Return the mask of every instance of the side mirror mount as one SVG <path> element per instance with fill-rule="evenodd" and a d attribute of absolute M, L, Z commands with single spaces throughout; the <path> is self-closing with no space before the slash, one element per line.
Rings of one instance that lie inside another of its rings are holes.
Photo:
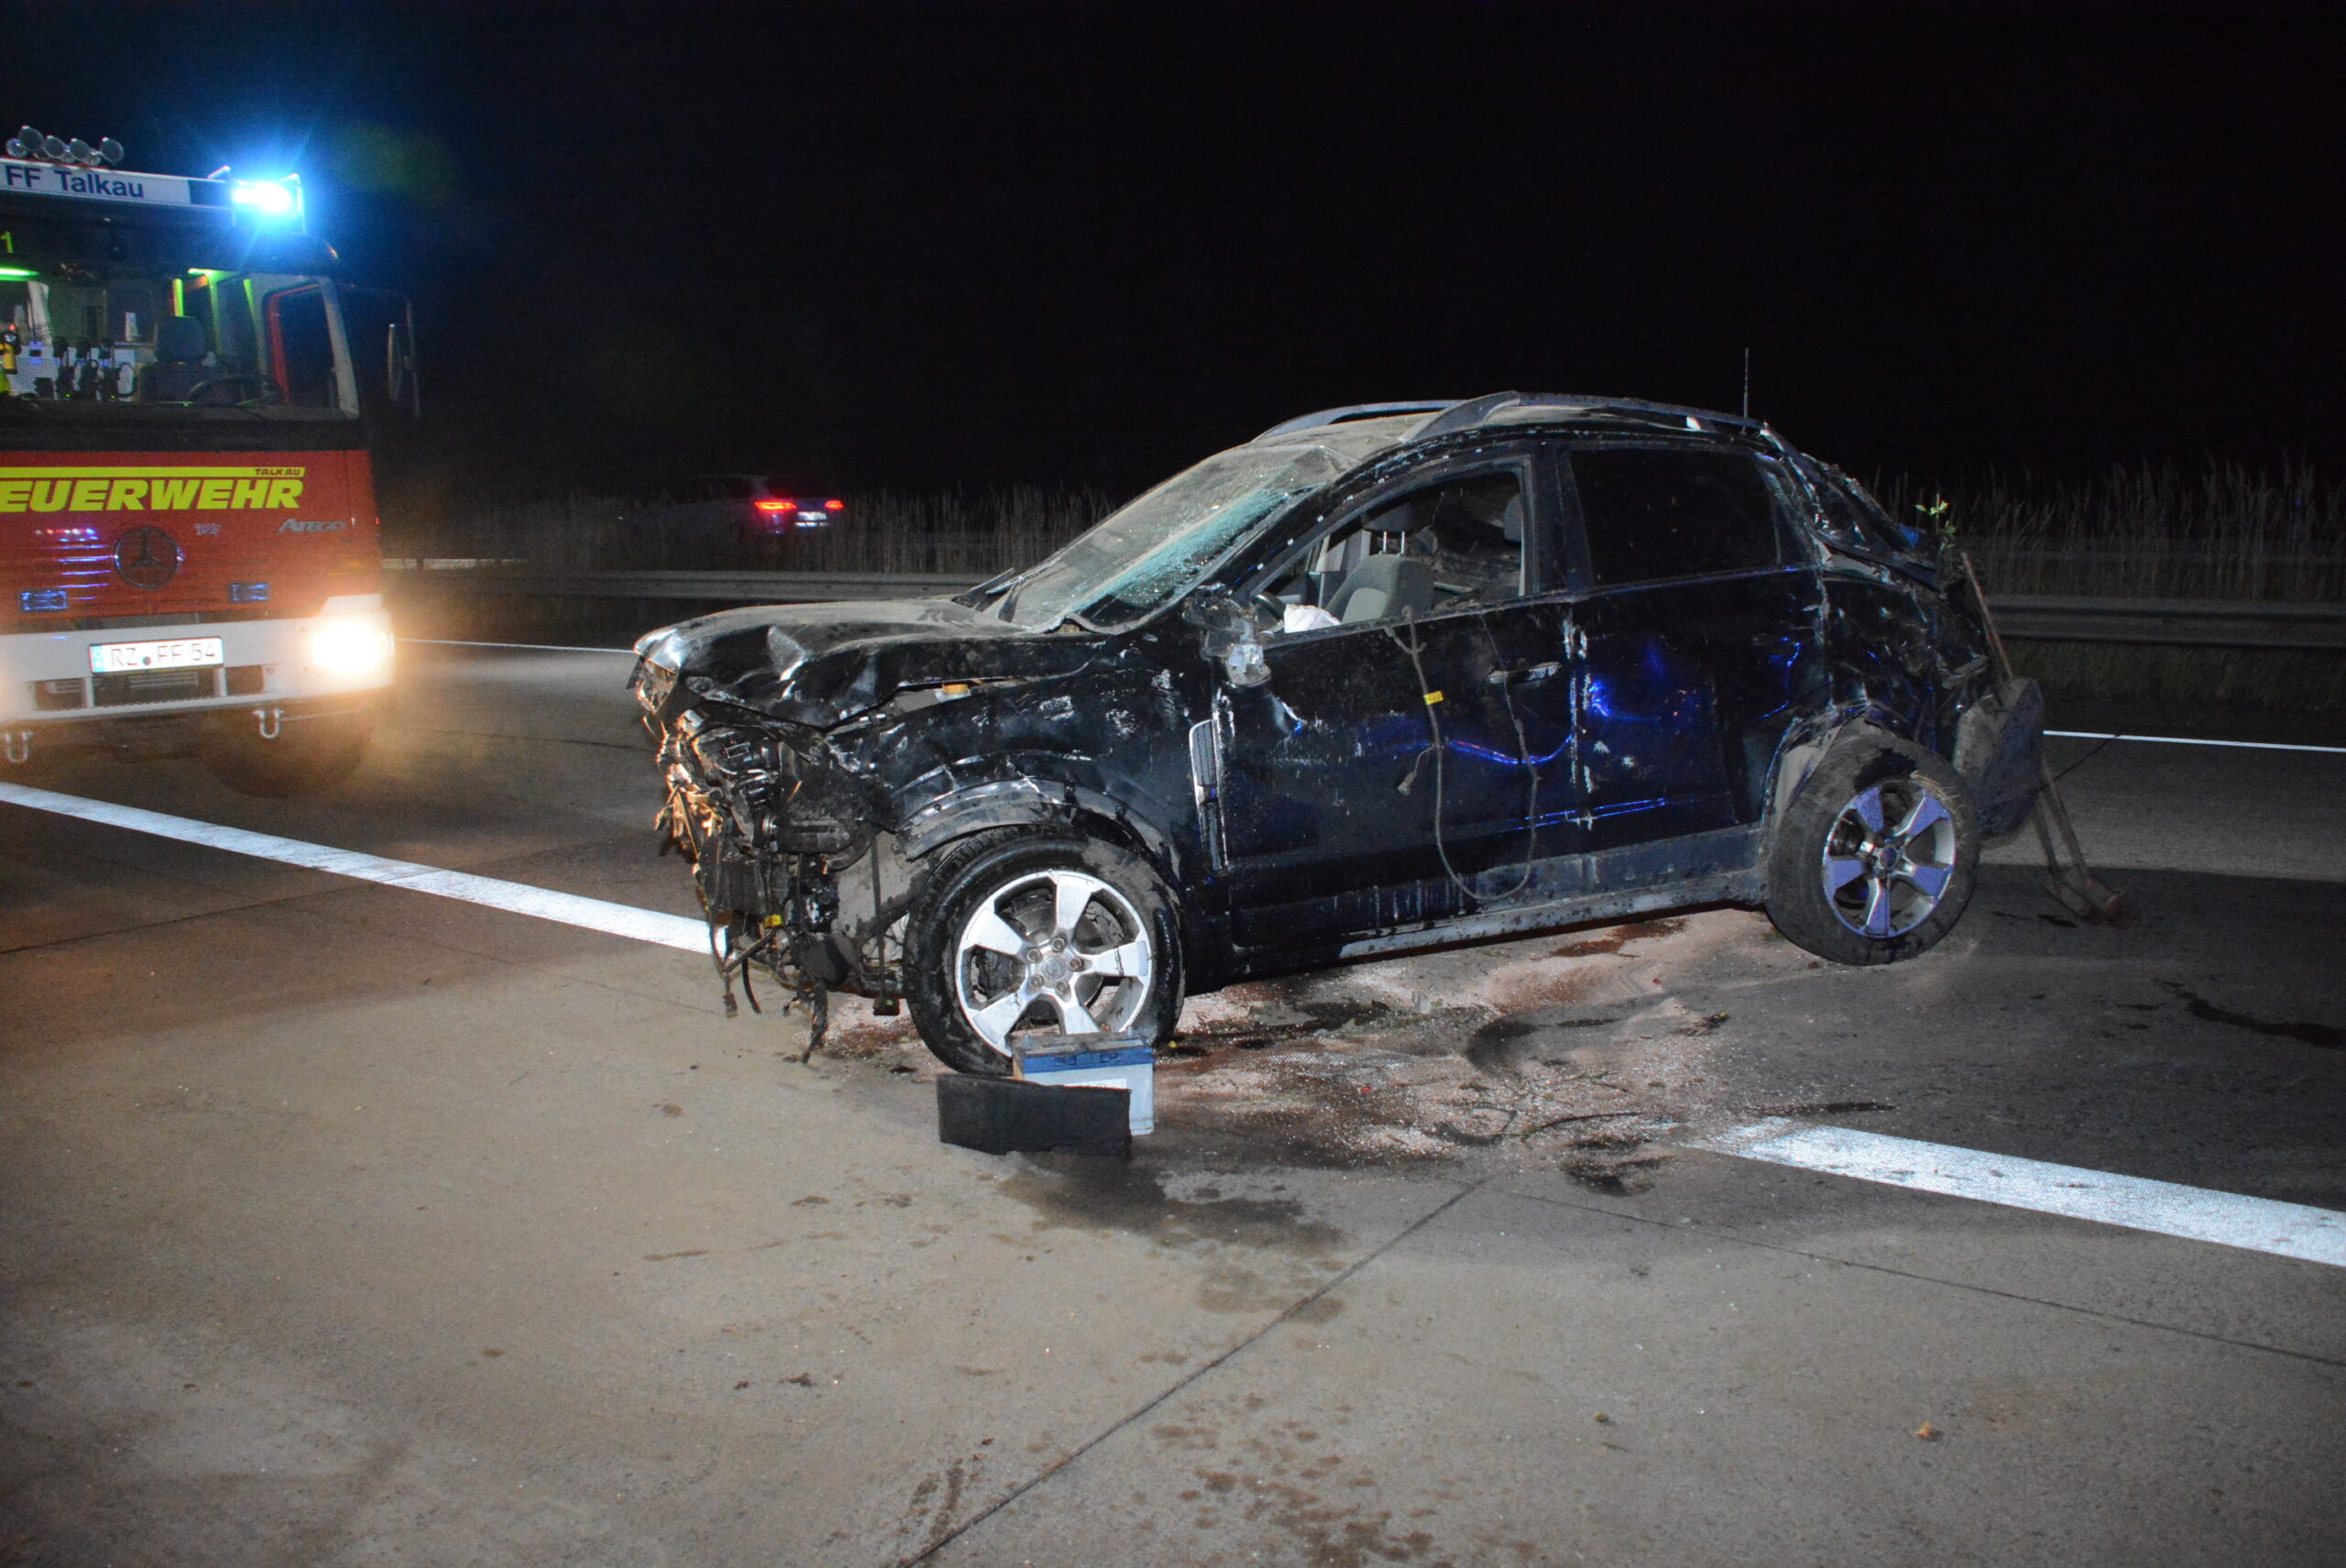
<path fill-rule="evenodd" d="M 1193 597 L 1183 609 L 1184 619 L 1204 630 L 1202 652 L 1207 658 L 1220 663 L 1229 684 L 1241 688 L 1261 685 L 1269 679 L 1270 672 L 1264 657 L 1260 630 L 1250 609 L 1229 594 L 1220 590 L 1208 590 Z"/>
<path fill-rule="evenodd" d="M 386 334 L 386 394 L 392 406 L 402 408 L 412 417 L 420 418 L 420 391 L 413 343 L 412 319 L 411 314 L 388 323 Z"/>

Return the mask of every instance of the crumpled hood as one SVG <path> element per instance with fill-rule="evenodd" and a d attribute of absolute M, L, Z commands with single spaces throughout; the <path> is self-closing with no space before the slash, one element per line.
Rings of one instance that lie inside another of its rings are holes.
<path fill-rule="evenodd" d="M 779 720 L 828 729 L 884 701 L 901 688 L 961 681 L 1062 674 L 1082 668 L 1098 652 L 1097 638 L 1034 633 L 945 598 L 740 608 L 687 620 L 649 634 L 635 645 L 640 657 L 678 674 L 678 702 L 688 701 L 685 691 L 751 707 Z"/>

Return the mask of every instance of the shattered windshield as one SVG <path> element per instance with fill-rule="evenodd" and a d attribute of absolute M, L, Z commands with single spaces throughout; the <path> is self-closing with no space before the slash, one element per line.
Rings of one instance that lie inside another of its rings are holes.
<path fill-rule="evenodd" d="M 1351 466 L 1335 453 L 1321 445 L 1243 446 L 1207 459 L 1151 489 L 1113 514 L 1013 584 L 996 613 L 1027 630 L 1050 630 L 1072 617 L 1103 630 L 1129 624 L 1178 598 L 1258 522 L 1293 499 L 1323 487 Z"/>

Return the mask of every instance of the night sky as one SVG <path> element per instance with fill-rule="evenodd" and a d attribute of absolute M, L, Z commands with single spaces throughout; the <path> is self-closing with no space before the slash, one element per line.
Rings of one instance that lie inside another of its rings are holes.
<path fill-rule="evenodd" d="M 1331 403 L 1512 389 L 1604 392 L 1734 408 L 1748 345 L 1755 406 L 1796 442 L 1857 468 L 1940 475 L 1999 465 L 2080 473 L 2114 461 L 2302 456 L 2346 470 L 2339 254 L 2328 241 L 2346 158 L 2346 27 L 2311 9 L 1511 5 L 861 5 L 723 9 L 645 2 L 632 6 L 1 5 L 0 118 L 127 144 L 133 169 L 305 175 L 314 222 L 366 280 L 413 294 L 421 320 L 432 471 L 454 496 L 642 488 L 694 470 L 767 470 L 834 488 L 1040 478 L 1128 490 L 1293 413 Z"/>

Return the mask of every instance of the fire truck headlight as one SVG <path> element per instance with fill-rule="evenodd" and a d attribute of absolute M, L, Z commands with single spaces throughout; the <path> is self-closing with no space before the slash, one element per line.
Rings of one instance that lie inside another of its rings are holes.
<path fill-rule="evenodd" d="M 366 675 L 389 669 L 395 653 L 392 635 L 378 623 L 354 620 L 323 621 L 311 633 L 311 663 L 318 669 L 336 675 Z"/>

